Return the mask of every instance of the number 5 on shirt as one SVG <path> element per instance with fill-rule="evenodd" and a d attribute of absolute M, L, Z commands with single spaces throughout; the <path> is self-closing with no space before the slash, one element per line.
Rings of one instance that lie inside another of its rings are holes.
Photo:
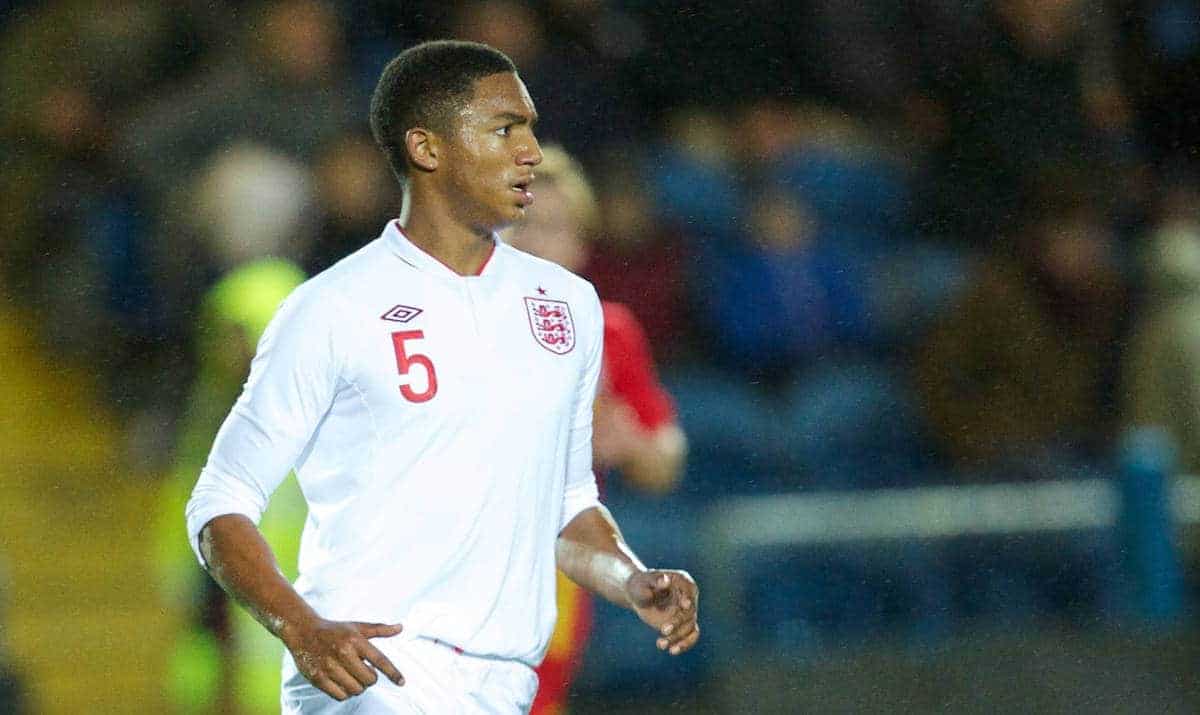
<path fill-rule="evenodd" d="M 436 374 L 433 363 L 427 355 L 417 353 L 409 354 L 405 345 L 406 341 L 424 339 L 423 331 L 419 330 L 401 331 L 392 333 L 398 371 L 401 376 L 408 377 L 411 369 L 414 365 L 421 367 L 426 374 L 426 389 L 420 393 L 413 389 L 411 381 L 400 385 L 400 392 L 406 400 L 415 403 L 422 403 L 431 399 L 436 395 L 438 386 Z"/>

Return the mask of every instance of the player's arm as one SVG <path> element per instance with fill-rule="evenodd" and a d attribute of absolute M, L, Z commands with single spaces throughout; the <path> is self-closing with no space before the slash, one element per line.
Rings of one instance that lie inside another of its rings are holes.
<path fill-rule="evenodd" d="M 253 522 L 242 514 L 227 514 L 213 518 L 200 530 L 199 548 L 210 573 L 217 583 L 273 634 L 280 638 L 293 655 L 299 668 L 314 685 L 339 701 L 360 693 L 378 681 L 374 670 L 363 663 L 368 661 L 400 686 L 404 683 L 403 677 L 389 659 L 369 642 L 368 638 L 393 636 L 400 633 L 402 626 L 371 623 L 338 622 L 322 619 L 296 591 L 283 575 L 270 548 Z"/>
<path fill-rule="evenodd" d="M 188 541 L 201 563 L 221 586 L 290 649 L 301 673 L 315 686 L 339 701 L 360 693 L 378 680 L 368 662 L 398 683 L 402 679 L 394 666 L 367 639 L 396 634 L 398 626 L 332 622 L 321 619 L 282 576 L 273 553 L 256 526 L 267 506 L 269 497 L 296 463 L 336 396 L 341 370 L 336 346 L 344 341 L 332 331 L 336 323 L 326 306 L 337 296 L 315 295 L 302 286 L 283 304 L 264 333 L 243 392 L 223 424 L 186 507 Z"/>
<path fill-rule="evenodd" d="M 618 605 L 631 609 L 658 634 L 657 646 L 675 656 L 695 646 L 700 634 L 698 619 L 698 588 L 691 576 L 684 571 L 647 569 L 625 542 L 619 528 L 605 507 L 597 505 L 578 513 L 560 533 L 556 546 L 556 564 L 572 581 Z"/>
<path fill-rule="evenodd" d="M 593 290 L 586 308 L 585 324 L 595 329 L 589 346 L 587 362 L 577 386 L 576 407 L 571 426 L 565 485 L 559 522 L 559 537 L 556 543 L 556 561 L 559 569 L 580 586 L 634 611 L 658 633 L 659 648 L 678 654 L 692 647 L 700 635 L 696 621 L 697 595 L 696 584 L 686 572 L 648 570 L 627 545 L 611 515 L 598 501 L 598 492 L 592 467 L 593 453 L 592 435 L 595 398 L 600 376 L 603 347 L 602 330 L 603 318 L 599 300 Z"/>

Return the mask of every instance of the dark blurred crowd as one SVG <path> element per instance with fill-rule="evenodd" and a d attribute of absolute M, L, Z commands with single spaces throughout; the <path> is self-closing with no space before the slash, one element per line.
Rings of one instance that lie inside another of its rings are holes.
<path fill-rule="evenodd" d="M 595 180 L 601 206 L 589 276 L 605 298 L 626 302 L 642 320 L 677 399 L 694 451 L 685 493 L 863 487 L 944 481 L 1031 479 L 1074 474 L 1110 459 L 1115 437 L 1130 422 L 1192 424 L 1200 397 L 1200 234 L 1200 3 L 1193 0 L 935 0 L 840 2 L 641 3 L 630 0 L 489 0 L 474 2 L 139 0 L 0 1 L 0 208 L 6 229 L 0 247 L 1 295 L 34 309 L 36 331 L 63 357 L 95 366 L 129 430 L 131 458 L 151 463 L 169 453 L 179 405 L 194 372 L 195 311 L 206 289 L 230 268 L 266 254 L 292 258 L 311 275 L 372 238 L 399 209 L 398 189 L 368 135 L 367 99 L 383 63 L 417 39 L 456 37 L 492 43 L 515 59 L 540 111 L 539 135 L 578 155 Z M 1190 467 L 1200 466 L 1200 438 L 1179 434 Z"/>

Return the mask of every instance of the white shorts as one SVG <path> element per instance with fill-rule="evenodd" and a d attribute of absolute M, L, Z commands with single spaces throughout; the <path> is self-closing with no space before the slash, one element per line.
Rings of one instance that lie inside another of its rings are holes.
<path fill-rule="evenodd" d="M 358 696 L 339 702 L 310 684 L 296 669 L 290 655 L 285 652 L 282 678 L 281 711 L 284 715 L 382 715 L 400 714 L 453 715 L 514 715 L 528 712 L 537 689 L 537 677 L 533 669 L 520 661 L 473 656 L 433 640 L 407 637 L 403 633 L 393 638 L 372 639 L 372 643 L 391 660 L 404 677 L 406 685 L 398 686 L 380 672 L 377 682 Z"/>

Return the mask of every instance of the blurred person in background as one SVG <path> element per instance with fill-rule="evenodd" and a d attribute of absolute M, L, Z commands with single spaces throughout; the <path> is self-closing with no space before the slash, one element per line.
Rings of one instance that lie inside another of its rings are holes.
<path fill-rule="evenodd" d="M 66 357 L 85 359 L 101 369 L 111 401 L 130 411 L 129 400 L 144 367 L 140 351 L 152 343 L 159 325 L 158 302 L 145 251 L 145 222 L 139 214 L 139 193 L 124 180 L 110 150 L 112 131 L 104 100 L 80 81 L 51 86 L 22 120 L 21 141 L 0 150 L 12 160 L 4 162 L 5 202 L 11 199 L 12 232 L 0 248 L 0 257 L 15 294 L 56 319 L 40 325 L 41 338 Z"/>
<path fill-rule="evenodd" d="M 8 229 L 0 247 L 0 264 L 18 299 L 57 319 L 42 321 L 37 329 L 56 353 L 93 365 L 120 417 L 129 418 L 146 405 L 146 374 L 158 368 L 165 322 L 162 289 L 154 272 L 142 187 L 127 174 L 119 139 L 130 108 L 149 92 L 161 89 L 192 63 L 192 52 L 212 40 L 214 10 L 206 3 L 163 4 L 141 0 L 118 0 L 104 5 L 70 0 L 32 5 L 14 13 L 0 40 L 0 145 L 0 212 Z"/>
<path fill-rule="evenodd" d="M 605 208 L 598 219 L 594 240 L 588 241 L 587 262 L 581 271 L 607 300 L 627 306 L 644 329 L 649 346 L 658 361 L 670 361 L 682 358 L 691 349 L 692 312 L 689 308 L 686 269 L 685 237 L 681 230 L 662 221 L 652 198 L 645 190 L 647 181 L 641 167 L 613 159 L 600 169 L 598 187 L 598 203 Z M 606 153 L 613 156 L 629 156 L 633 149 L 619 144 Z"/>
<path fill-rule="evenodd" d="M 54 320 L 42 321 L 40 329 L 56 352 L 94 364 L 127 427 L 129 465 L 138 472 L 162 470 L 163 437 L 169 434 L 174 406 L 186 391 L 191 364 L 186 346 L 198 295 L 216 278 L 187 239 L 191 179 L 202 171 L 214 152 L 240 138 L 263 142 L 296 158 L 309 158 L 314 147 L 353 120 L 338 78 L 337 18 L 318 2 L 279 0 L 246 9 L 229 43 L 229 8 L 208 2 L 160 3 L 120 0 L 103 7 L 72 1 L 43 4 L 21 14 L 0 45 L 0 80 L 7 100 L 0 109 L 4 130 L 0 137 L 0 203 L 14 223 L 13 239 L 0 245 L 0 259 L 14 276 L 18 294 Z"/>
<path fill-rule="evenodd" d="M 183 408 L 173 468 L 161 491 L 156 557 L 165 604 L 176 611 L 181 633 L 166 665 L 169 697 L 179 713 L 264 713 L 278 710 L 280 644 L 242 610 L 233 608 L 224 592 L 196 566 L 191 550 L 178 533 L 178 517 L 221 423 L 245 381 L 258 341 L 278 306 L 306 277 L 296 263 L 312 243 L 316 206 L 314 181 L 307 167 L 264 146 L 241 142 L 218 151 L 191 187 L 192 206 L 186 215 L 211 270 L 219 276 L 201 300 L 192 344 L 197 372 Z M 307 513 L 295 479 L 289 477 L 277 491 L 259 526 L 288 578 L 295 578 L 300 533 Z"/>
<path fill-rule="evenodd" d="M 783 189 L 766 186 L 745 192 L 751 197 L 744 231 L 732 245 L 718 248 L 707 256 L 706 279 L 710 287 L 704 297 L 705 323 L 718 357 L 733 370 L 770 382 L 786 379 L 842 343 L 851 343 L 862 337 L 868 323 L 861 280 L 844 254 L 827 240 L 810 207 Z"/>
<path fill-rule="evenodd" d="M 635 489 L 652 494 L 671 492 L 682 475 L 686 452 L 686 438 L 677 421 L 672 400 L 658 381 L 648 341 L 635 315 L 623 304 L 606 300 L 601 302 L 604 319 L 604 346 L 600 388 L 596 399 L 593 432 L 594 461 L 599 473 L 613 469 Z M 506 240 L 514 247 L 558 264 L 578 274 L 586 267 L 599 212 L 592 188 L 578 164 L 558 146 L 544 146 L 542 163 L 537 168 L 538 201 L 523 221 L 510 230 Z M 558 620 L 545 658 L 538 669 L 539 689 L 531 712 L 537 715 L 565 714 L 571 683 L 579 667 L 591 629 L 591 597 L 559 571 L 557 579 Z"/>
<path fill-rule="evenodd" d="M 220 275 L 251 260 L 267 256 L 293 257 L 304 255 L 313 241 L 318 219 L 318 208 L 314 178 L 308 165 L 270 147 L 241 140 L 216 151 L 189 191 L 191 201 L 186 217 L 192 231 L 199 234 L 206 263 Z"/>
<path fill-rule="evenodd" d="M 1132 128 L 1132 115 L 1117 72 L 1114 21 L 1101 0 L 992 0 L 964 9 L 963 4 L 933 0 L 921 3 L 917 21 L 925 39 L 917 49 L 921 52 L 921 75 L 912 106 L 921 106 L 927 129 L 941 128 L 931 158 L 934 164 L 924 228 L 933 235 L 968 245 L 978 245 L 996 237 L 1020 210 L 1023 197 L 1040 174 L 1086 157 L 1091 166 L 1114 168 L 1126 160 L 1125 145 Z"/>
<path fill-rule="evenodd" d="M 1200 475 L 1200 184 L 1193 179 L 1167 186 L 1144 250 L 1142 272 L 1148 291 L 1125 353 L 1122 387 L 1122 423 L 1130 429 L 1153 428 L 1165 430 L 1175 447 L 1177 468 L 1183 473 Z"/>
<path fill-rule="evenodd" d="M 956 465 L 981 477 L 1006 480 L 1059 478 L 1061 470 L 1103 454 L 1115 424 L 1111 401 L 1118 342 L 1122 335 L 1126 292 L 1114 233 L 1102 204 L 1079 184 L 1061 177 L 1035 196 L 1007 242 L 998 244 L 976 269 L 974 283 L 940 319 L 917 349 L 914 368 L 923 408 L 943 450 Z"/>
<path fill-rule="evenodd" d="M 548 34 L 545 19 L 535 4 L 524 0 L 484 0 L 458 4 L 447 26 L 447 35 L 496 47 L 510 56 L 520 68 L 532 95 L 539 98 L 542 117 L 538 132 L 546 139 L 563 144 L 575 152 L 589 152 L 611 140 L 628 134 L 634 113 L 625 109 L 624 94 L 612 91 L 620 84 L 615 81 L 614 59 L 607 55 L 591 53 L 576 43 Z"/>
<path fill-rule="evenodd" d="M 10 233 L 0 247 L 0 259 L 12 279 L 36 274 L 40 263 L 33 259 L 45 239 L 55 238 L 34 225 L 44 192 L 57 190 L 61 175 L 79 175 L 82 163 L 94 173 L 103 173 L 98 190 L 128 177 L 112 177 L 121 168 L 122 156 L 109 154 L 114 139 L 119 133 L 131 105 L 170 82 L 191 65 L 197 46 L 203 47 L 212 39 L 214 11 L 209 3 L 183 2 L 166 5 L 148 0 L 119 0 L 99 6 L 87 0 L 60 0 L 56 2 L 31 3 L 12 14 L 0 37 L 0 124 L 0 215 L 4 216 Z"/>
<path fill-rule="evenodd" d="M 355 134 L 348 134 L 336 139 L 319 153 L 313 167 L 321 219 L 311 249 L 306 252 L 305 267 L 308 274 L 316 274 L 363 245 L 363 236 L 369 235 L 389 217 L 399 214 L 397 202 L 387 189 L 389 173 L 386 162 L 368 137 Z"/>
<path fill-rule="evenodd" d="M 736 145 L 728 123 L 721 114 L 697 105 L 687 105 L 675 109 L 666 119 L 660 141 L 648 170 L 649 188 L 664 220 L 699 238 L 724 238 L 737 215 L 739 194 L 731 177 L 737 176 L 732 147 Z"/>
<path fill-rule="evenodd" d="M 1200 170 L 1200 31 L 1200 4 L 1190 0 L 1122 0 L 1115 3 L 1120 24 L 1122 44 L 1122 76 L 1127 85 L 1139 136 L 1155 166 L 1165 167 L 1177 162 L 1187 162 L 1193 172 Z"/>
<path fill-rule="evenodd" d="M 242 9 L 246 16 L 237 23 L 235 35 L 222 54 L 209 59 L 207 67 L 171 93 L 142 107 L 120 137 L 124 157 L 158 202 L 168 201 L 157 209 L 176 209 L 171 218 L 181 216 L 180 205 L 170 195 L 180 175 L 194 175 L 210 160 L 213 150 L 243 140 L 253 141 L 298 160 L 311 162 L 320 150 L 351 127 L 360 126 L 361 119 L 355 109 L 366 100 L 352 83 L 342 81 L 346 71 L 339 18 L 330 6 L 319 0 L 271 0 Z"/>

